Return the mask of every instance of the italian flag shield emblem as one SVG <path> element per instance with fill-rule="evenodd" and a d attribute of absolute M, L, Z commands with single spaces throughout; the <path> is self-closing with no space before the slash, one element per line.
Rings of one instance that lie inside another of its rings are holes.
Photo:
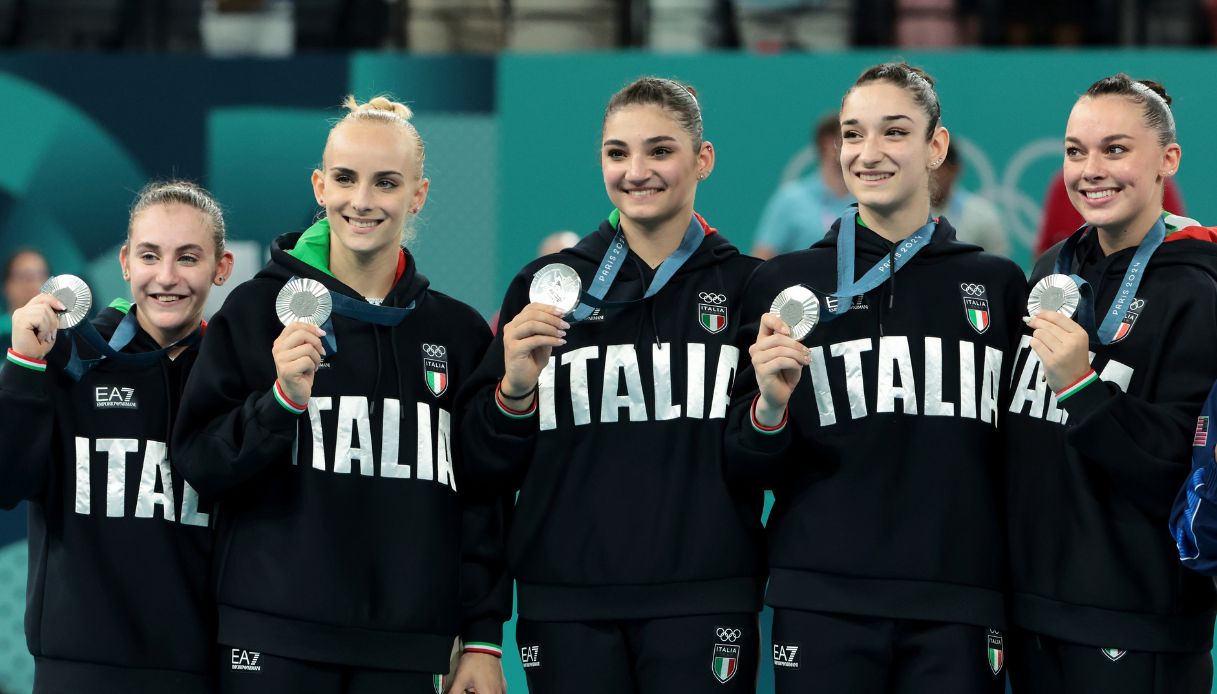
<path fill-rule="evenodd" d="M 425 381 L 428 388 L 436 397 L 447 391 L 448 381 L 446 349 L 443 345 L 422 344 Z"/>
<path fill-rule="evenodd" d="M 987 652 L 988 661 L 991 672 L 995 675 L 1000 673 L 1004 664 L 1004 659 L 1003 638 L 1000 632 L 990 629 L 987 633 L 987 643 L 988 647 Z"/>
<path fill-rule="evenodd" d="M 712 665 L 712 672 L 717 681 L 725 684 L 734 676 L 738 668 L 738 664 L 740 649 L 740 645 L 715 644 Z"/>
<path fill-rule="evenodd" d="M 960 283 L 960 290 L 966 317 L 969 324 L 977 333 L 982 334 L 986 332 L 990 324 L 989 303 L 987 299 L 987 290 L 983 284 L 975 283 Z"/>
<path fill-rule="evenodd" d="M 698 317 L 700 325 L 711 334 L 715 334 L 723 330 L 727 324 L 727 318 L 726 295 L 715 292 L 700 292 L 698 296 L 699 300 L 698 307 Z"/>
<path fill-rule="evenodd" d="M 1112 339 L 1112 343 L 1120 342 L 1130 333 L 1145 304 L 1145 300 L 1140 298 L 1134 298 L 1124 316 L 1115 334 Z"/>

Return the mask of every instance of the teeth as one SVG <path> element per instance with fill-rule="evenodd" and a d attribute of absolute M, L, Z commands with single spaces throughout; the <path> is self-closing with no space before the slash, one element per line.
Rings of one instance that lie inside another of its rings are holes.
<path fill-rule="evenodd" d="M 863 173 L 858 176 L 864 181 L 877 181 L 886 179 L 891 177 L 891 174 L 884 173 L 880 174 L 867 174 Z"/>
<path fill-rule="evenodd" d="M 1115 190 L 1107 189 L 1108 190 L 1096 191 L 1089 191 L 1085 192 L 1085 196 L 1089 199 L 1094 200 L 1108 198 L 1115 194 Z"/>
<path fill-rule="evenodd" d="M 380 222 L 377 220 L 356 220 L 352 219 L 350 222 L 352 226 L 359 228 L 370 228 L 375 226 Z"/>
<path fill-rule="evenodd" d="M 173 302 L 177 301 L 180 297 L 173 295 L 153 295 L 156 300 L 163 302 Z"/>
<path fill-rule="evenodd" d="M 647 197 L 658 193 L 659 191 L 655 189 L 643 189 L 641 190 L 633 190 L 629 191 L 630 196 L 635 197 Z"/>

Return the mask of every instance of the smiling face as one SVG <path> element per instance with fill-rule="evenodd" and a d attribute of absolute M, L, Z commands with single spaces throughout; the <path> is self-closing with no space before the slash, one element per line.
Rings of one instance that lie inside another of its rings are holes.
<path fill-rule="evenodd" d="M 1140 235 L 1148 231 L 1161 213 L 1164 178 L 1177 170 L 1181 153 L 1178 144 L 1159 145 L 1157 132 L 1144 123 L 1143 106 L 1125 97 L 1110 95 L 1097 97 L 1084 96 L 1074 105 L 1067 124 L 1063 170 L 1064 182 L 1071 202 L 1087 223 L 1109 234 L 1120 236 L 1127 232 Z"/>
<path fill-rule="evenodd" d="M 128 241 L 120 250 L 120 262 L 129 281 L 139 325 L 162 346 L 166 346 L 190 334 L 201 322 L 204 306 L 211 287 L 218 278 L 228 276 L 232 266 L 232 254 L 226 251 L 217 259 L 215 232 L 208 217 L 201 211 L 188 205 L 174 203 L 153 205 L 139 212 L 131 222 Z"/>
<path fill-rule="evenodd" d="M 842 135 L 840 161 L 847 188 L 863 208 L 869 208 L 884 216 L 890 216 L 907 207 L 914 201 L 928 200 L 930 169 L 946 155 L 948 136 L 944 128 L 937 127 L 928 142 L 925 135 L 930 126 L 928 116 L 905 89 L 886 81 L 872 81 L 853 88 L 844 99 L 840 115 Z"/>
<path fill-rule="evenodd" d="M 405 130 L 391 123 L 368 121 L 352 121 L 339 124 L 330 134 L 323 157 L 323 169 L 314 171 L 312 181 L 316 198 L 324 205 L 331 232 L 331 253 L 342 252 L 363 256 L 385 253 L 397 254 L 407 219 L 424 205 L 429 184 L 426 179 L 420 179 L 414 144 Z"/>
<path fill-rule="evenodd" d="M 612 112 L 604 121 L 601 163 L 606 192 L 626 223 L 645 229 L 654 229 L 672 220 L 679 220 L 682 225 L 691 217 L 699 175 L 706 176 L 712 170 L 714 158 L 712 146 L 706 141 L 695 147 L 693 140 L 670 113 L 657 105 L 631 105 Z"/>

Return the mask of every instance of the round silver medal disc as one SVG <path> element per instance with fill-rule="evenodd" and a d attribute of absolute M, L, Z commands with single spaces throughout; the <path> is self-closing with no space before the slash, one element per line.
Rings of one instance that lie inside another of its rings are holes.
<path fill-rule="evenodd" d="M 276 312 L 279 319 L 285 326 L 297 322 L 320 326 L 326 322 L 330 316 L 332 308 L 332 300 L 329 291 L 317 280 L 306 278 L 294 278 L 285 284 L 276 298 Z"/>
<path fill-rule="evenodd" d="M 52 295 L 65 306 L 65 310 L 61 312 L 57 311 L 60 329 L 68 329 L 80 323 L 87 315 L 91 307 L 92 300 L 91 293 L 86 283 L 79 277 L 67 274 L 50 277 L 42 286 L 39 292 Z"/>
<path fill-rule="evenodd" d="M 1063 274 L 1052 274 L 1041 279 L 1031 290 L 1028 299 L 1028 314 L 1033 317 L 1041 311 L 1056 311 L 1067 317 L 1072 317 L 1077 309 L 1081 298 L 1078 286 L 1072 278 Z"/>
<path fill-rule="evenodd" d="M 818 324 L 820 315 L 820 302 L 811 290 L 801 285 L 795 285 L 788 288 L 779 293 L 772 303 L 769 313 L 778 316 L 790 329 L 794 340 L 802 340 Z"/>
<path fill-rule="evenodd" d="M 561 263 L 552 263 L 543 267 L 534 274 L 529 291 L 530 302 L 547 304 L 560 309 L 567 315 L 578 305 L 582 287 L 579 275 L 573 268 Z"/>

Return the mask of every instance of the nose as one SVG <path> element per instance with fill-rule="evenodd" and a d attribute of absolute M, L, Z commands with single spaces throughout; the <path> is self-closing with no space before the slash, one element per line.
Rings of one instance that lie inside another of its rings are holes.
<path fill-rule="evenodd" d="M 1105 177 L 1104 159 L 1101 152 L 1094 152 L 1087 155 L 1082 168 L 1082 175 L 1085 180 L 1097 180 Z"/>
<path fill-rule="evenodd" d="M 371 183 L 366 183 L 357 186 L 356 190 L 351 202 L 356 212 L 361 213 L 369 212 L 373 207 L 373 188 Z"/>
<path fill-rule="evenodd" d="M 862 138 L 860 153 L 859 157 L 861 162 L 865 166 L 871 166 L 877 164 L 882 158 L 882 151 L 880 138 L 867 136 Z"/>
<path fill-rule="evenodd" d="M 626 173 L 628 178 L 633 181 L 640 181 L 645 179 L 649 176 L 649 172 L 645 157 L 640 155 L 631 155 L 628 160 Z"/>
<path fill-rule="evenodd" d="M 166 257 L 161 260 L 157 267 L 156 280 L 160 286 L 166 288 L 173 287 L 178 282 L 178 268 L 174 258 Z"/>

